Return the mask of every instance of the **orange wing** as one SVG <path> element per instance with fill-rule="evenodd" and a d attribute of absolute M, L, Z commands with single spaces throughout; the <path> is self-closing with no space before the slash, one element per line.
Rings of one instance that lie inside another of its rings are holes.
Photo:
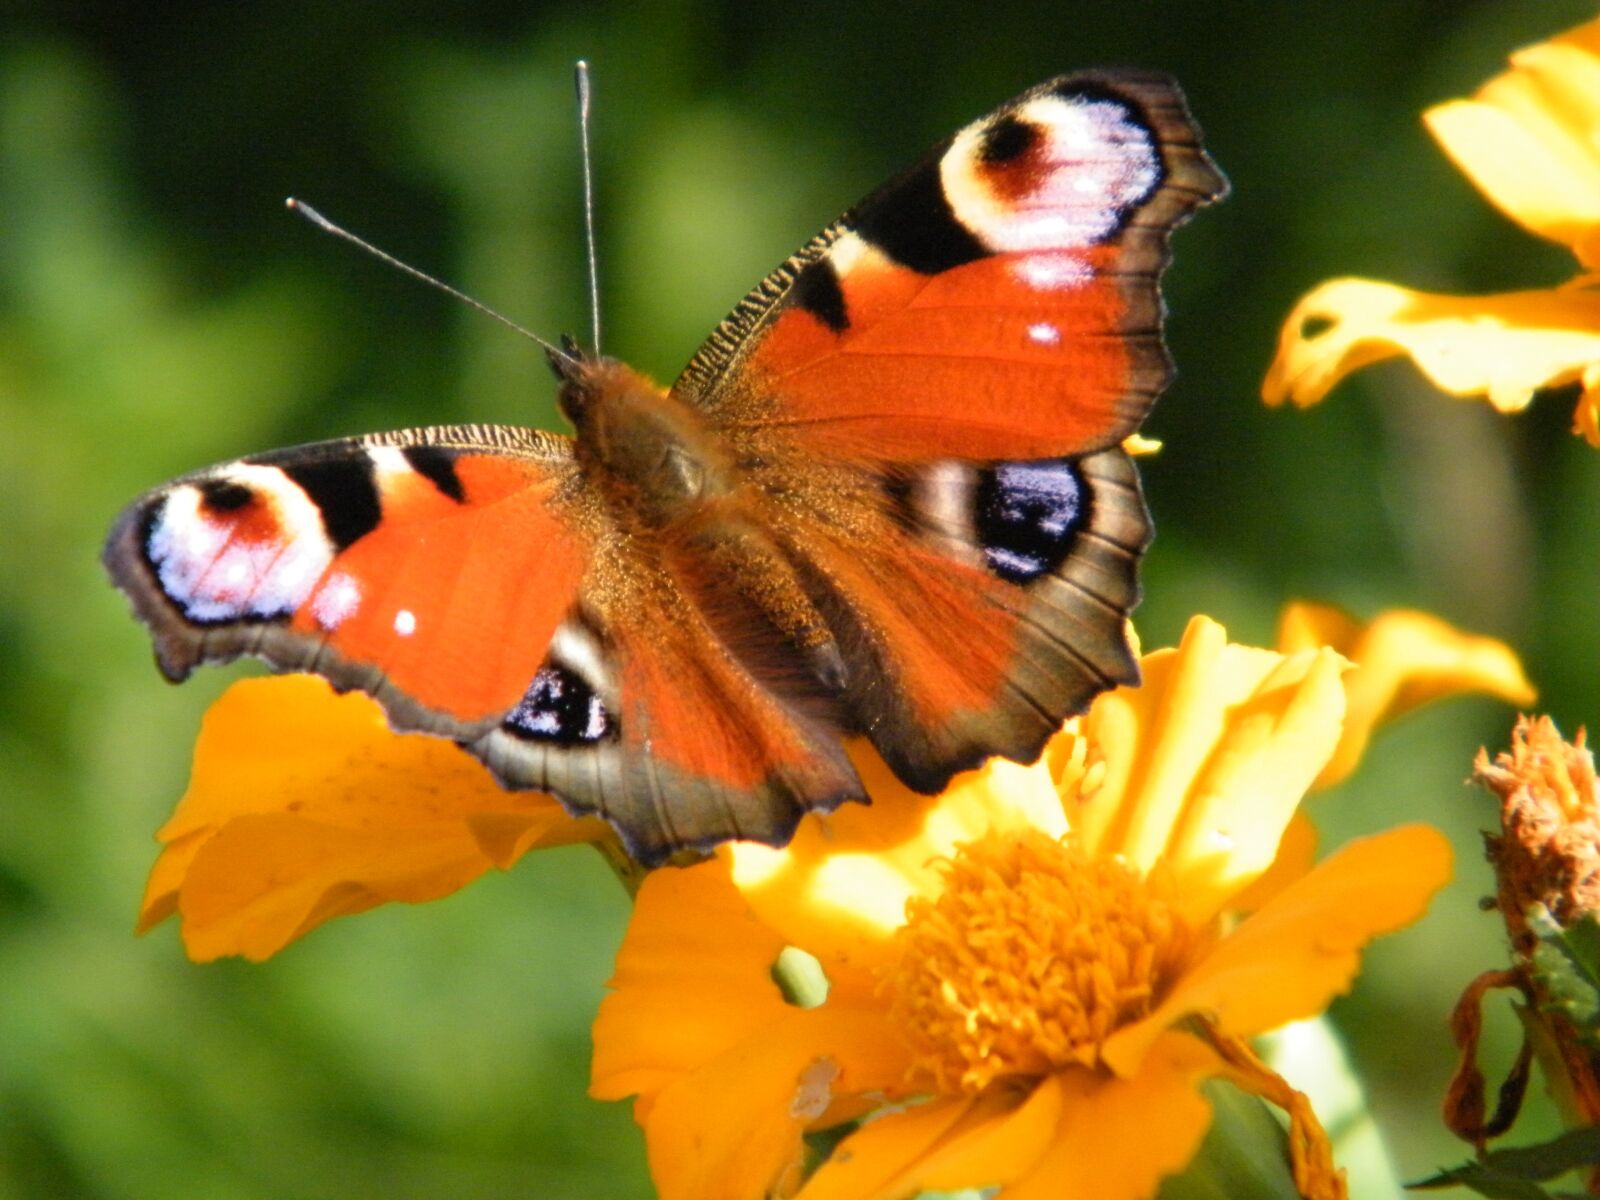
<path fill-rule="evenodd" d="M 585 607 L 573 613 L 558 630 L 550 652 L 519 704 L 470 747 L 506 782 L 551 790 L 577 815 L 601 815 L 617 830 L 631 857 L 651 867 L 685 851 L 696 855 L 731 837 L 784 845 L 805 811 L 825 811 L 866 795 L 832 728 L 808 717 L 762 682 L 720 641 L 668 572 L 641 558 L 623 588 L 609 622 Z"/>
<path fill-rule="evenodd" d="M 153 632 L 160 667 L 171 680 L 183 679 L 198 664 L 255 655 L 283 670 L 314 671 L 342 688 L 366 690 L 383 701 L 395 726 L 461 737 L 481 732 L 521 698 L 559 624 L 574 602 L 593 535 L 581 529 L 581 513 L 564 499 L 577 479 L 569 441 L 556 435 L 502 427 L 462 426 L 341 440 L 279 451 L 208 469 L 161 487 L 129 506 L 112 530 L 103 557 L 108 570 Z"/>
<path fill-rule="evenodd" d="M 575 813 L 611 820 L 631 854 L 647 865 L 736 836 L 786 842 L 800 814 L 864 795 L 837 739 L 767 688 L 719 641 L 650 547 L 618 536 L 609 513 L 578 471 L 568 439 L 534 430 L 457 426 L 342 440 L 276 452 L 213 468 L 160 487 L 128 508 L 114 527 L 103 554 L 109 572 L 153 632 L 161 669 L 177 681 L 199 664 L 255 655 L 283 670 L 316 672 L 342 688 L 369 691 L 383 704 L 393 726 L 450 736 L 481 756 L 508 787 L 550 789 Z"/>
<path fill-rule="evenodd" d="M 771 515 L 850 669 L 840 698 L 851 724 L 868 735 L 905 783 L 928 792 L 992 753 L 1031 761 L 1052 731 L 1101 691 L 1139 677 L 1125 622 L 1138 599 L 1137 564 L 1150 536 L 1135 469 L 1118 444 L 1137 429 L 1171 372 L 1161 336 L 1160 281 L 1172 228 L 1227 186 L 1205 154 L 1176 84 L 1161 76 L 1121 72 L 1068 75 L 1038 86 L 957 133 L 915 167 L 863 201 L 766 279 L 721 326 L 677 380 L 674 393 L 710 414 L 773 503 Z"/>
<path fill-rule="evenodd" d="M 674 390 L 750 441 L 767 432 L 817 455 L 858 461 L 1001 460 L 1076 455 L 1114 445 L 1137 428 L 1171 372 L 1161 340 L 1159 282 L 1171 229 L 1227 186 L 1206 156 L 1176 85 L 1159 75 L 1087 73 L 1058 78 L 1031 90 L 959 132 L 915 167 L 863 201 L 766 279 L 720 327 L 678 379 Z"/>

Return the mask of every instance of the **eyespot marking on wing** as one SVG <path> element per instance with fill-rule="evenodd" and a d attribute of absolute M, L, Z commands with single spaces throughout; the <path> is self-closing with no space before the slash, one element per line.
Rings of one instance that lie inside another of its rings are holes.
<path fill-rule="evenodd" d="M 1063 560 L 1088 514 L 1089 492 L 1074 461 L 1061 459 L 996 464 L 979 470 L 974 501 L 974 525 L 980 547 L 991 571 L 1010 582 L 1025 584 L 1054 569 Z"/>
<path fill-rule="evenodd" d="M 553 742 L 566 745 L 597 742 L 613 731 L 612 717 L 600 699 L 579 675 L 558 665 L 547 665 L 539 669 L 522 700 L 503 720 L 502 727 L 516 736 L 529 740 Z"/>
<path fill-rule="evenodd" d="M 599 637 L 580 618 L 570 618 L 557 628 L 547 655 L 518 704 L 501 720 L 503 730 L 521 739 L 572 746 L 596 742 L 618 733 L 614 710 L 604 698 L 614 691 L 612 678 Z"/>
<path fill-rule="evenodd" d="M 1079 82 L 1027 98 L 1015 107 L 960 132 L 940 161 L 940 175 L 950 211 L 989 252 L 1026 252 L 1086 248 L 1116 236 L 1129 215 L 1154 194 L 1164 179 L 1159 137 L 1130 101 L 1107 88 Z"/>
<path fill-rule="evenodd" d="M 214 475 L 177 486 L 151 501 L 142 521 L 140 544 L 145 559 L 162 593 L 191 621 L 199 625 L 279 619 L 290 615 L 306 600 L 336 553 L 317 504 L 288 473 L 278 468 L 239 462 Z"/>

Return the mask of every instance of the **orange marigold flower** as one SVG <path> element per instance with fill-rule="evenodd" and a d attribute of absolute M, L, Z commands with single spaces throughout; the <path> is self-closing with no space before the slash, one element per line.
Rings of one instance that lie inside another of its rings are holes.
<path fill-rule="evenodd" d="M 1144 685 L 1105 694 L 1061 732 L 1031 768 L 996 759 L 932 798 L 909 794 L 868 751 L 856 758 L 875 803 L 807 820 L 786 850 L 737 843 L 706 864 L 646 879 L 595 1029 L 594 1095 L 633 1096 L 663 1198 L 797 1195 L 804 1200 L 903 1196 L 926 1190 L 1002 1186 L 1008 1200 L 1038 1196 L 1130 1200 L 1148 1195 L 1191 1158 L 1211 1120 L 1198 1083 L 1221 1074 L 1293 1107 L 1299 1133 L 1307 1134 L 1305 1105 L 1251 1058 L 1241 1039 L 1318 1012 L 1352 980 L 1364 942 L 1416 919 L 1450 872 L 1448 847 L 1437 831 L 1414 825 L 1349 845 L 1314 868 L 1242 903 L 1273 862 L 1297 804 L 1337 747 L 1344 710 L 1343 659 L 1325 648 L 1288 655 L 1229 644 L 1220 625 L 1197 617 L 1179 648 L 1144 656 Z M 803 1178 L 803 1134 L 866 1118 L 809 1178 Z M 1339 1181 L 1308 1135 L 1296 1165 L 1308 1194 L 1339 1195 Z M 810 987 L 794 987 L 796 958 L 812 966 Z"/>
<path fill-rule="evenodd" d="M 1473 97 L 1436 105 L 1423 115 L 1428 128 L 1457 165 L 1493 204 L 1530 232 L 1570 247 L 1582 272 L 1559 287 L 1473 297 L 1440 296 L 1369 279 L 1349 278 L 1327 281 L 1301 299 L 1283 326 L 1277 353 L 1261 389 L 1267 404 L 1313 405 L 1347 374 L 1372 362 L 1407 353 L 1437 387 L 1457 396 L 1483 396 L 1501 412 L 1521 411 L 1538 389 L 1576 382 L 1582 387 L 1573 430 L 1600 447 L 1600 294 L 1594 287 L 1600 262 L 1600 25 L 1600 18 L 1511 55 L 1511 69 L 1492 79 Z"/>
<path fill-rule="evenodd" d="M 197 743 L 190 783 L 173 816 L 157 834 L 164 847 L 150 875 L 138 923 L 141 932 L 177 912 L 187 953 L 198 962 L 236 953 L 260 961 L 330 918 L 360 912 L 387 901 L 423 902 L 454 892 L 492 867 L 508 867 L 531 848 L 605 837 L 604 825 L 571 819 L 547 794 L 505 791 L 476 760 L 446 739 L 392 733 L 378 705 L 363 694 L 336 695 L 325 681 L 313 676 L 287 675 L 236 682 L 207 712 Z"/>

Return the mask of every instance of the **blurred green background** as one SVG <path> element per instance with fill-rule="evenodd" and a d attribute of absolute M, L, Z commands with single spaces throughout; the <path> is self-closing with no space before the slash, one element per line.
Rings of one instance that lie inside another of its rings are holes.
<path fill-rule="evenodd" d="M 1571 397 L 1546 397 L 1519 419 L 1435 396 L 1406 364 L 1368 371 L 1310 413 L 1266 412 L 1255 397 L 1281 318 L 1298 294 L 1328 275 L 1357 272 L 1450 292 L 1539 286 L 1572 273 L 1567 254 L 1524 235 L 1481 202 L 1421 129 L 1423 106 L 1473 89 L 1516 47 L 1594 15 L 1592 4 L 1380 0 L 1325 6 L 1256 3 L 583 4 L 250 2 L 205 4 L 13 3 L 0 7 L 0 1197 L 644 1197 L 650 1190 L 628 1109 L 583 1098 L 590 1022 L 627 909 L 600 862 L 581 850 L 541 854 L 446 901 L 333 923 L 265 965 L 187 963 L 171 923 L 143 941 L 130 932 L 156 829 L 182 789 L 198 715 L 240 667 L 169 689 L 95 559 L 107 523 L 137 491 L 196 465 L 324 436 L 459 420 L 552 423 L 553 386 L 535 348 L 285 215 L 291 193 L 546 334 L 586 328 L 570 67 L 582 55 L 595 64 L 599 228 L 608 349 L 667 379 L 747 287 L 843 207 L 956 127 L 1037 80 L 1073 67 L 1134 63 L 1179 76 L 1235 193 L 1180 233 L 1167 291 L 1180 378 L 1146 427 L 1167 445 L 1144 469 L 1159 528 L 1138 623 L 1147 646 L 1171 642 L 1192 612 L 1211 613 L 1242 640 L 1269 642 L 1280 602 L 1297 595 L 1338 601 L 1360 614 L 1411 604 L 1512 642 L 1567 732 L 1600 713 L 1594 592 L 1600 458 L 1567 432 Z M 1461 876 L 1424 924 L 1376 947 L 1355 995 L 1334 1008 L 1404 1175 L 1464 1156 L 1434 1117 L 1451 1055 L 1442 1019 L 1463 982 L 1504 955 L 1474 832 L 1492 817 L 1487 797 L 1462 785 L 1476 746 L 1507 741 L 1510 711 L 1472 699 L 1430 709 L 1387 730 L 1354 780 L 1313 803 L 1329 842 L 1420 814 L 1457 838 Z"/>

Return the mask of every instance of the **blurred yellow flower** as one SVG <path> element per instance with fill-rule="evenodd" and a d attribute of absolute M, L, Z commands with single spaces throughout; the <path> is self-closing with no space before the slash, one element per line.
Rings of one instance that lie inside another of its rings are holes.
<path fill-rule="evenodd" d="M 1496 639 L 1464 633 L 1438 618 L 1416 610 L 1391 609 L 1364 623 L 1332 605 L 1300 601 L 1288 603 L 1280 614 L 1276 648 L 1286 654 L 1326 645 L 1348 659 L 1353 666 L 1344 679 L 1347 709 L 1340 742 L 1314 786 L 1331 787 L 1353 772 L 1377 726 L 1436 699 L 1467 692 L 1481 692 L 1525 708 L 1538 696 L 1511 649 Z"/>
<path fill-rule="evenodd" d="M 1438 295 L 1362 278 L 1330 280 L 1302 298 L 1285 323 L 1261 393 L 1268 404 L 1314 405 L 1349 372 L 1381 359 L 1407 353 L 1438 387 L 1456 396 L 1482 395 L 1501 412 L 1520 411 L 1538 389 L 1577 382 L 1581 390 L 1573 430 L 1600 447 L 1600 298 L 1594 273 L 1600 266 L 1600 25 L 1600 18 L 1510 56 L 1513 67 L 1482 86 L 1474 98 L 1444 102 L 1423 114 L 1428 127 L 1452 159 L 1493 204 L 1530 232 L 1571 248 L 1583 273 L 1557 288 L 1472 297 Z"/>
<path fill-rule="evenodd" d="M 1190 1160 L 1211 1120 L 1197 1084 L 1221 1074 L 1283 1102 L 1288 1089 L 1251 1059 L 1241 1039 L 1319 1011 L 1352 980 L 1364 942 L 1416 919 L 1450 874 L 1449 850 L 1439 833 L 1417 825 L 1351 844 L 1310 870 L 1266 875 L 1299 802 L 1338 745 L 1345 706 L 1344 659 L 1326 648 L 1286 655 L 1227 643 L 1221 626 L 1197 617 L 1179 648 L 1145 655 L 1143 686 L 1106 693 L 1062 731 L 1031 768 L 995 759 L 933 798 L 909 794 L 868 750 L 856 757 L 875 803 L 807 820 L 786 850 L 735 843 L 707 864 L 646 879 L 595 1029 L 594 1095 L 612 1100 L 634 1094 L 657 1186 L 665 1200 L 797 1194 L 803 1200 L 907 1196 L 917 1191 L 1002 1186 L 1007 1200 L 1145 1197 Z M 1342 1186 L 1303 1104 L 1293 1104 L 1297 1178 L 1308 1195 L 1338 1195 Z M 867 1117 L 808 1179 L 802 1179 L 803 1135 Z"/>
<path fill-rule="evenodd" d="M 574 820 L 547 794 L 505 791 L 483 766 L 447 739 L 391 731 L 378 704 L 363 694 L 336 695 L 326 681 L 307 675 L 285 675 L 236 682 L 207 712 L 197 743 L 190 783 L 173 816 L 157 834 L 164 846 L 148 881 L 138 923 L 142 932 L 176 912 L 188 956 L 200 962 L 235 954 L 260 961 L 330 918 L 364 911 L 384 902 L 433 900 L 456 890 L 493 867 L 508 867 L 531 848 L 606 837 L 599 822 Z"/>

